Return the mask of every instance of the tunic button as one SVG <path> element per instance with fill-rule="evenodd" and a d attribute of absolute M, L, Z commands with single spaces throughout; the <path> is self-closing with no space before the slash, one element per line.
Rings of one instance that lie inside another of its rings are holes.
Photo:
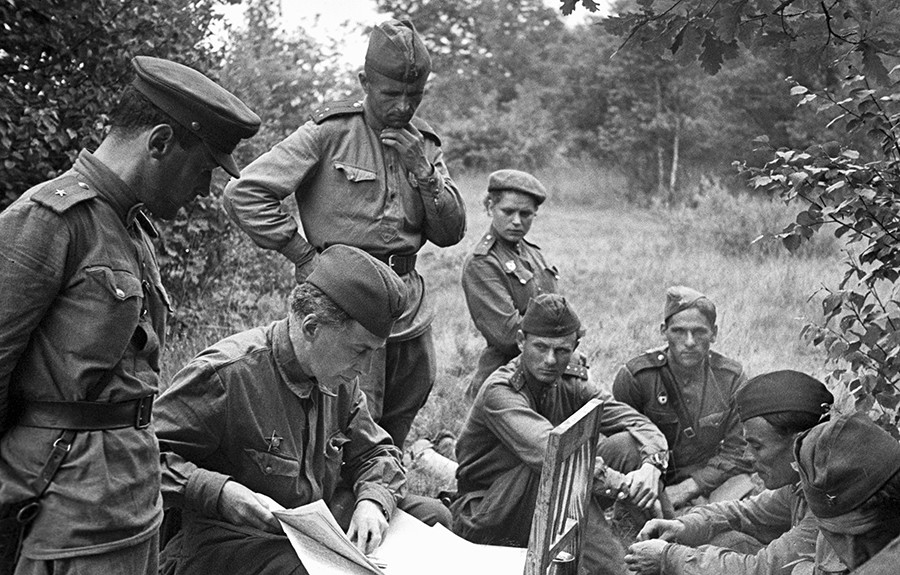
<path fill-rule="evenodd" d="M 658 360 L 660 360 L 660 361 L 665 359 L 665 355 L 663 354 L 659 354 L 658 356 Z"/>
<path fill-rule="evenodd" d="M 265 470 L 267 474 L 271 473 L 272 471 L 272 467 L 270 466 L 266 466 Z"/>
<path fill-rule="evenodd" d="M 125 296 L 125 292 L 120 288 L 116 288 L 116 296 L 121 299 L 123 299 Z"/>

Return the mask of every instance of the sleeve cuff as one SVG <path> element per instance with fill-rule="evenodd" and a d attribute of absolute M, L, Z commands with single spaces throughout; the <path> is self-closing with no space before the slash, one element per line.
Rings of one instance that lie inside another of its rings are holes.
<path fill-rule="evenodd" d="M 356 498 L 357 502 L 368 499 L 374 502 L 380 506 L 388 519 L 393 516 L 396 507 L 396 503 L 394 495 L 384 487 L 373 485 L 360 490 Z"/>
<path fill-rule="evenodd" d="M 315 255 L 316 251 L 314 247 L 310 244 L 300 235 L 296 234 L 279 252 L 296 265 L 301 265 L 309 261 Z"/>
<path fill-rule="evenodd" d="M 185 503 L 188 508 L 196 510 L 206 517 L 219 518 L 218 502 L 224 484 L 233 478 L 214 471 L 199 468 L 189 477 L 185 492 Z"/>

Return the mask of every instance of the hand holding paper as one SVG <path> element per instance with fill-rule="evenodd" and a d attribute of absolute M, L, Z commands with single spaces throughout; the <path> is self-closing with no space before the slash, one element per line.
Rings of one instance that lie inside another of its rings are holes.
<path fill-rule="evenodd" d="M 348 532 L 348 536 L 362 553 L 369 554 L 378 548 L 388 527 L 388 523 L 379 505 L 373 501 L 364 499 L 358 502 L 352 517 Z"/>
<path fill-rule="evenodd" d="M 281 533 L 282 529 L 278 519 L 273 515 L 272 510 L 284 510 L 282 506 L 267 496 L 253 491 L 236 481 L 229 480 L 224 485 L 219 497 L 218 508 L 220 514 L 224 520 L 235 525 L 250 526 L 262 530 L 274 533 Z"/>

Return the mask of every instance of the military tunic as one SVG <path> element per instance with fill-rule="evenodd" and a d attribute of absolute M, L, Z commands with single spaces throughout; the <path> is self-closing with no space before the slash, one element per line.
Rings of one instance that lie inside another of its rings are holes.
<path fill-rule="evenodd" d="M 781 487 L 776 490 L 767 490 L 746 500 L 717 503 L 692 508 L 690 512 L 678 518 L 685 526 L 678 543 L 667 546 L 663 555 L 661 574 L 667 575 L 789 575 L 798 563 L 810 563 L 814 562 L 818 529 L 816 519 L 809 510 L 798 484 Z M 768 544 L 752 556 L 728 549 L 707 545 L 714 536 L 730 530 L 738 531 Z"/>
<path fill-rule="evenodd" d="M 700 385 L 685 386 L 679 383 L 675 384 L 690 420 L 690 430 L 681 424 L 675 407 L 676 398 L 670 398 L 662 379 L 665 374 L 673 381 L 665 349 L 652 350 L 633 359 L 619 370 L 613 383 L 613 394 L 615 398 L 633 407 L 653 421 L 665 435 L 671 450 L 666 482 L 671 485 L 692 476 L 705 496 L 732 476 L 751 472 L 752 464 L 745 454 L 745 444 L 734 398 L 738 388 L 746 381 L 740 364 L 715 352 L 711 352 L 705 364 L 705 382 Z"/>
<path fill-rule="evenodd" d="M 288 319 L 231 336 L 203 351 L 176 375 L 171 386 L 161 395 L 156 405 L 157 432 L 162 450 L 162 491 L 166 505 L 185 508 L 182 536 L 172 541 L 166 553 L 177 558 L 179 573 L 261 572 L 255 552 L 268 550 L 274 536 L 246 526 L 234 526 L 222 521 L 218 511 L 218 501 L 224 483 L 231 478 L 256 492 L 263 493 L 289 509 L 321 499 L 330 504 L 340 481 L 353 490 L 356 500 L 373 499 L 389 516 L 405 492 L 405 476 L 399 453 L 384 430 L 374 424 L 366 408 L 365 399 L 355 382 L 338 384 L 333 392 L 302 372 L 289 338 Z M 283 535 L 278 542 L 287 555 L 264 572 L 278 572 L 279 566 L 300 564 Z"/>
<path fill-rule="evenodd" d="M 415 255 L 428 240 L 441 248 L 459 243 L 465 232 L 465 212 L 463 200 L 444 163 L 439 138 L 426 123 L 415 117 L 411 123 L 425 135 L 425 155 L 435 168 L 431 179 L 419 181 L 404 169 L 397 152 L 381 143 L 379 134 L 370 127 L 361 102 L 340 102 L 317 110 L 312 119 L 244 169 L 240 179 L 231 181 L 225 191 L 225 205 L 235 222 L 261 247 L 279 251 L 295 264 L 303 264 L 330 245 L 345 244 L 360 248 L 385 261 L 392 255 Z M 386 350 L 373 363 L 373 373 L 361 380 L 374 418 L 402 445 L 413 418 L 427 398 L 435 378 L 434 353 L 430 326 L 435 313 L 418 270 L 401 275 L 408 290 L 409 308 L 395 324 Z M 281 202 L 292 195 L 296 198 L 304 235 L 300 235 L 296 220 Z M 385 371 L 398 374 L 385 381 Z"/>
<path fill-rule="evenodd" d="M 455 532 L 473 542 L 523 545 L 527 543 L 549 432 L 595 397 L 604 400 L 600 429 L 603 436 L 627 433 L 636 441 L 643 462 L 665 453 L 667 448 L 664 437 L 649 420 L 630 407 L 617 401 L 589 381 L 586 367 L 571 364 L 557 382 L 541 390 L 532 389 L 527 382 L 518 357 L 493 373 L 481 388 L 463 426 L 456 448 L 459 499 L 452 506 Z M 583 564 L 593 572 L 619 572 L 623 570 L 622 561 L 597 501 L 593 501 Z"/>
<path fill-rule="evenodd" d="M 556 293 L 558 276 L 557 268 L 547 264 L 538 246 L 524 239 L 513 244 L 498 237 L 492 227 L 484 236 L 464 262 L 462 276 L 462 285 L 470 315 L 487 344 L 480 356 L 478 366 L 469 388 L 472 395 L 476 393 L 486 378 L 495 370 L 520 354 L 516 342 L 516 335 L 530 299 L 542 293 Z"/>
<path fill-rule="evenodd" d="M 97 402 L 121 402 L 157 392 L 160 354 L 163 345 L 169 300 L 162 286 L 150 236 L 153 227 L 140 211 L 136 193 L 90 153 L 82 151 L 70 172 L 26 192 L 0 215 L 0 371 L 0 459 L 0 501 L 13 502 L 31 495 L 29 485 L 45 462 L 58 430 L 15 425 L 18 400 L 81 401 L 100 390 Z M 24 543 L 23 556 L 43 560 L 111 552 L 148 540 L 155 534 L 162 517 L 159 490 L 159 457 L 157 440 L 151 427 L 78 432 L 68 455 L 42 500 L 42 509 Z"/>

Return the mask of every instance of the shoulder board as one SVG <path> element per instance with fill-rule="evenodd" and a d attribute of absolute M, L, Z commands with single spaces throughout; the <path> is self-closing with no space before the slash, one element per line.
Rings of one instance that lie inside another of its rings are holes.
<path fill-rule="evenodd" d="M 567 366 L 564 373 L 565 376 L 574 377 L 584 380 L 589 380 L 588 368 L 579 361 L 573 359 Z"/>
<path fill-rule="evenodd" d="M 523 237 L 520 241 L 536 249 L 540 250 L 540 246 L 530 241 Z"/>
<path fill-rule="evenodd" d="M 81 182 L 73 175 L 65 175 L 47 183 L 32 194 L 31 200 L 44 206 L 59 214 L 63 213 L 75 205 L 93 198 L 99 195 L 88 184 Z"/>
<path fill-rule="evenodd" d="M 441 140 L 434 129 L 424 120 L 414 115 L 410 123 L 417 128 L 423 135 L 431 139 L 439 146 L 441 146 Z"/>
<path fill-rule="evenodd" d="M 632 359 L 626 363 L 627 369 L 633 374 L 646 369 L 651 369 L 661 367 L 667 363 L 667 357 L 664 348 L 658 348 L 649 350 L 639 356 Z"/>
<path fill-rule="evenodd" d="M 743 372 L 743 368 L 741 364 L 735 360 L 731 359 L 711 350 L 710 355 L 710 366 L 714 369 L 729 371 L 739 376 Z"/>
<path fill-rule="evenodd" d="M 310 115 L 311 120 L 317 124 L 319 124 L 329 118 L 337 116 L 361 113 L 363 112 L 362 100 L 342 100 L 326 104 L 314 110 Z"/>
<path fill-rule="evenodd" d="M 487 255 L 495 243 L 496 239 L 492 233 L 488 232 L 483 236 L 481 240 L 476 246 L 473 251 L 474 254 L 481 256 Z"/>

